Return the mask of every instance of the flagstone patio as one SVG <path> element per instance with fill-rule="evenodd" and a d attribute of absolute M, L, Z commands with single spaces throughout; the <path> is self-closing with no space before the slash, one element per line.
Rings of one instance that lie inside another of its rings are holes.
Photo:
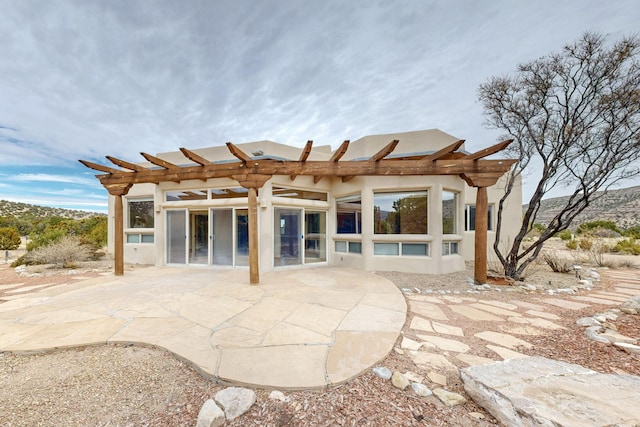
<path fill-rule="evenodd" d="M 245 270 L 162 268 L 149 267 L 132 271 L 121 277 L 110 275 L 27 294 L 0 304 L 0 351 L 31 352 L 57 348 L 109 343 L 138 343 L 162 347 L 191 362 L 196 369 L 223 382 L 281 389 L 321 389 L 345 382 L 381 360 L 391 351 L 406 319 L 407 305 L 399 289 L 387 279 L 358 270 L 335 268 L 294 269 L 262 274 L 260 286 L 249 286 Z"/>

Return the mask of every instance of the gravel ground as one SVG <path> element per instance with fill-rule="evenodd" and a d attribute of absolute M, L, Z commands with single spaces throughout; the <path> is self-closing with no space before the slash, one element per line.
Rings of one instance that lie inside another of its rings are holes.
<path fill-rule="evenodd" d="M 107 345 L 55 351 L 41 354 L 0 354 L 0 412 L 4 426 L 194 426 L 200 406 L 224 386 L 202 377 L 187 364 L 161 349 L 136 346 Z M 496 424 L 494 419 L 471 401 L 453 408 L 444 407 L 435 397 L 422 398 L 396 389 L 370 372 L 366 373 L 334 389 L 323 392 L 286 392 L 287 402 L 268 399 L 269 391 L 257 390 L 258 401 L 248 413 L 225 425 L 234 426 L 258 425 L 277 426 L 317 425 L 382 426 L 402 425 L 411 426 L 487 426 Z M 638 359 L 612 347 L 587 341 L 575 323 L 577 317 L 595 314 L 591 311 L 566 313 L 559 309 L 551 312 L 563 317 L 560 323 L 568 329 L 529 339 L 535 346 L 534 350 L 518 349 L 524 353 L 541 355 L 582 365 L 601 372 L 640 374 Z M 430 289 L 434 291 L 464 292 L 470 288 L 467 283 L 468 271 L 440 276 L 432 276 L 403 273 L 379 273 L 403 288 Z M 524 283 L 532 283 L 540 288 L 565 287 L 576 282 L 571 275 L 558 275 L 541 268 Z M 503 292 L 485 292 L 481 297 L 507 301 L 513 298 L 532 301 L 541 296 L 539 292 L 520 292 L 506 286 Z M 408 371 L 417 369 L 408 357 L 392 352 L 381 364 L 393 370 Z M 616 323 L 621 333 L 635 336 L 640 328 L 640 316 L 624 315 Z M 0 267 L 0 283 L 17 283 L 12 270 Z M 448 389 L 463 393 L 461 381 L 457 377 L 448 379 Z M 19 278 L 27 286 L 43 278 L 35 276 Z"/>

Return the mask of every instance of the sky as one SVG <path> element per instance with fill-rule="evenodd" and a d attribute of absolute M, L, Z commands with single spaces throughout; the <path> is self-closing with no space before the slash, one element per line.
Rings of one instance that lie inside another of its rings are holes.
<path fill-rule="evenodd" d="M 518 64 L 557 51 L 587 31 L 599 31 L 611 41 L 640 32 L 640 4 L 637 0 L 437 1 L 422 0 L 392 1 L 335 0 L 131 1 L 0 0 L 0 199 L 65 208 L 107 212 L 107 194 L 91 171 L 77 162 L 78 158 L 106 164 L 106 154 L 136 163 L 145 160 L 138 154 L 177 151 L 178 147 L 197 148 L 267 139 L 300 147 L 310 138 L 317 145 L 337 146 L 345 139 L 354 140 L 366 135 L 437 128 L 466 141 L 466 150 L 475 151 L 497 142 L 500 131 L 486 128 L 482 108 L 477 99 L 477 87 L 491 77 L 513 73 Z M 525 201 L 530 183 L 525 182 Z"/>

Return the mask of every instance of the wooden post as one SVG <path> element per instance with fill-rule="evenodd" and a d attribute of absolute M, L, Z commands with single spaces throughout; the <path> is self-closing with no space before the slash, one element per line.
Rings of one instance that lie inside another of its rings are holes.
<path fill-rule="evenodd" d="M 114 272 L 116 276 L 122 276 L 124 273 L 124 241 L 123 237 L 124 233 L 123 220 L 123 206 L 122 195 L 115 195 L 115 216 L 114 239 Z"/>
<path fill-rule="evenodd" d="M 486 283 L 487 279 L 487 239 L 488 217 L 488 204 L 487 187 L 477 187 L 476 207 L 475 216 L 475 252 L 474 275 L 474 279 L 476 283 Z"/>
<path fill-rule="evenodd" d="M 255 285 L 259 284 L 259 256 L 258 231 L 257 208 L 257 190 L 254 186 L 248 189 L 248 202 L 249 220 L 248 224 L 249 240 L 249 258 L 250 280 L 250 285 Z"/>

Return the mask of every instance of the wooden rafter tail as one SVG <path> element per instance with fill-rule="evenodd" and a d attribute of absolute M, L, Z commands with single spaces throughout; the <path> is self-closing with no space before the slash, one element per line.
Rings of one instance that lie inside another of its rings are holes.
<path fill-rule="evenodd" d="M 453 154 L 457 150 L 464 144 L 465 140 L 459 140 L 454 143 L 447 146 L 441 149 L 436 152 L 426 156 L 421 160 L 425 162 L 434 161 L 438 160 L 447 155 Z"/>
<path fill-rule="evenodd" d="M 143 152 L 139 153 L 147 160 L 151 163 L 157 166 L 159 166 L 165 169 L 179 169 L 180 167 L 176 165 L 159 158 Z"/>
<path fill-rule="evenodd" d="M 245 163 L 251 161 L 252 161 L 252 157 L 247 154 L 241 150 L 231 142 L 227 142 L 226 145 L 229 150 L 231 154 L 240 160 Z"/>
<path fill-rule="evenodd" d="M 308 140 L 304 147 L 300 157 L 298 161 L 301 162 L 305 162 L 309 156 L 312 150 L 313 141 L 312 140 Z M 296 175 L 290 175 L 290 179 L 293 181 L 298 176 Z"/>
<path fill-rule="evenodd" d="M 332 162 L 337 162 L 343 157 L 347 150 L 350 142 L 349 140 L 345 140 L 340 146 L 333 154 L 329 161 Z M 322 179 L 322 176 L 314 176 L 313 182 L 316 184 Z"/>
<path fill-rule="evenodd" d="M 196 153 L 192 151 L 182 147 L 181 146 L 180 150 L 186 158 L 202 166 L 205 166 L 213 164 L 212 162 Z"/>
<path fill-rule="evenodd" d="M 79 162 L 83 164 L 85 166 L 91 169 L 109 174 L 116 174 L 123 173 L 123 171 L 106 166 L 91 162 L 83 160 L 79 160 Z"/>
<path fill-rule="evenodd" d="M 356 177 L 353 175 L 349 176 L 344 176 L 342 177 L 342 181 L 343 183 L 347 182 L 351 180 Z"/>
<path fill-rule="evenodd" d="M 377 162 L 383 159 L 389 155 L 394 151 L 396 147 L 399 142 L 399 140 L 393 140 L 370 158 L 371 161 Z"/>
<path fill-rule="evenodd" d="M 129 162 L 110 156 L 106 156 L 107 159 L 114 164 L 120 167 L 134 171 L 139 171 L 148 170 L 145 167 Z"/>
<path fill-rule="evenodd" d="M 336 151 L 335 151 L 330 160 L 331 161 L 337 162 L 338 161 L 343 157 L 347 150 L 350 142 L 349 140 L 345 140 Z"/>
<path fill-rule="evenodd" d="M 513 139 L 509 139 L 494 145 L 478 151 L 474 153 L 468 155 L 463 158 L 463 160 L 472 160 L 476 161 L 483 158 L 496 153 L 502 151 L 514 141 Z"/>

